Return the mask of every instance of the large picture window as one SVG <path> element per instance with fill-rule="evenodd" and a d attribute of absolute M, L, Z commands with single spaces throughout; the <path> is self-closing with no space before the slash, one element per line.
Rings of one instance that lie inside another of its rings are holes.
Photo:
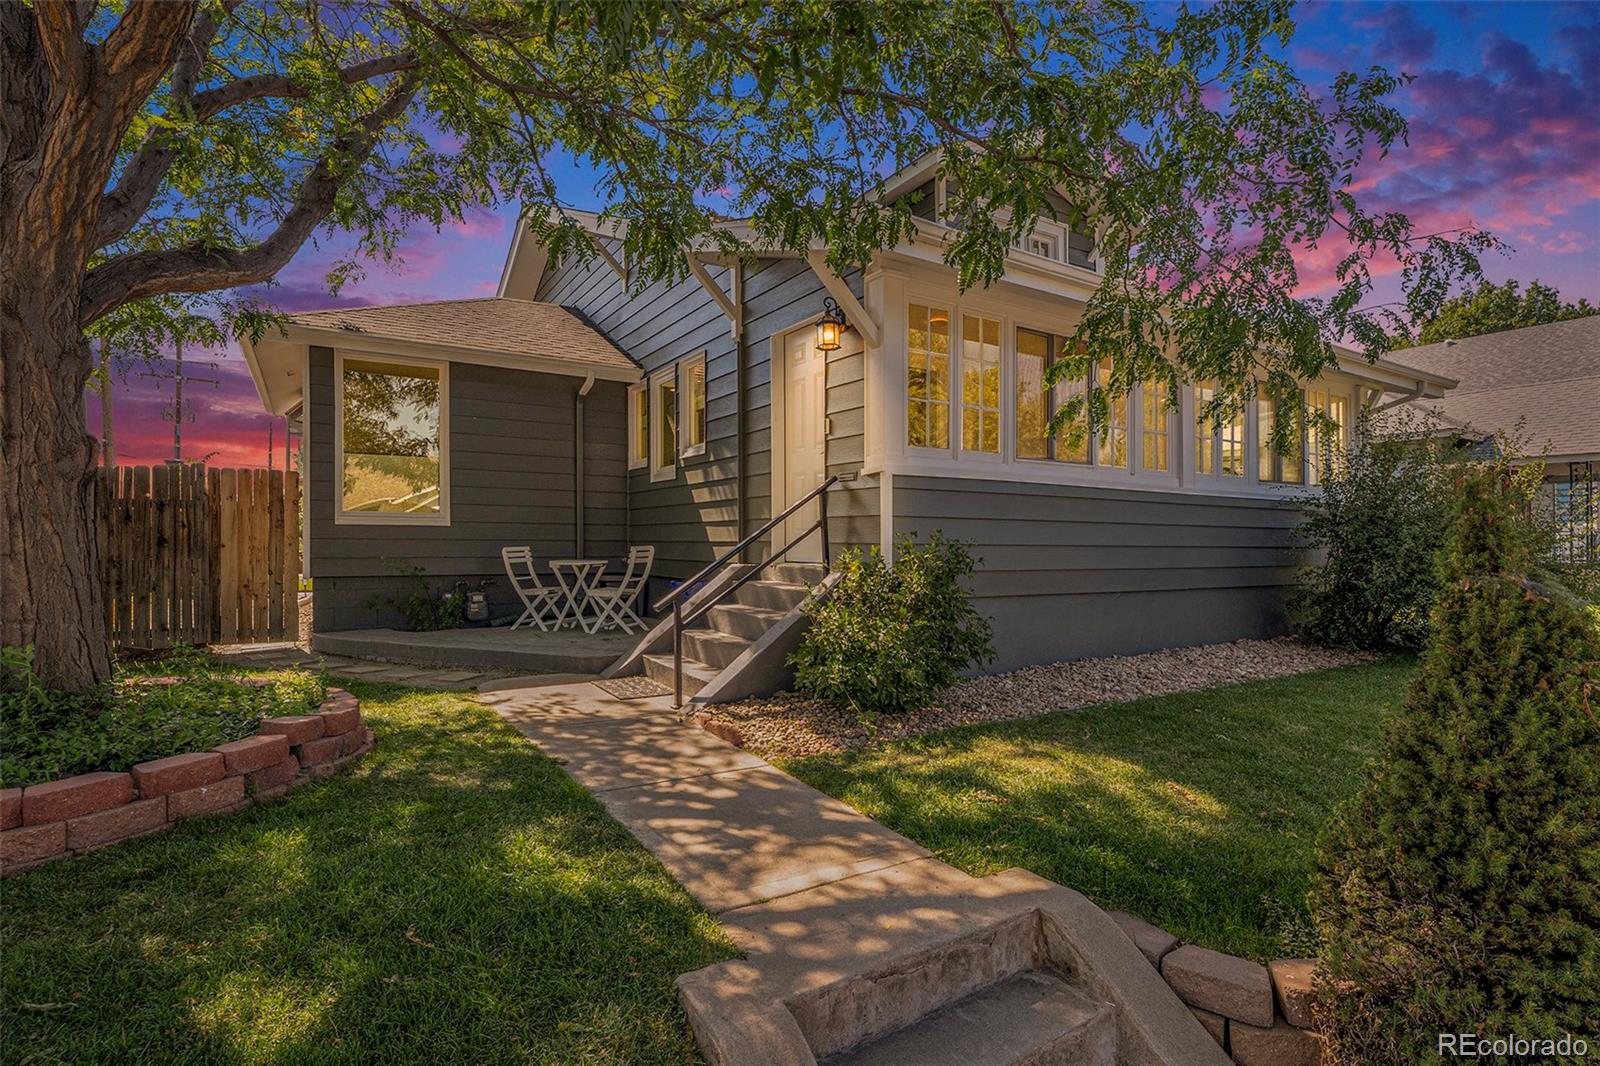
<path fill-rule="evenodd" d="M 339 470 L 337 520 L 421 524 L 448 524 L 448 466 L 446 448 L 446 373 L 444 365 L 339 356 L 337 363 L 337 446 Z"/>
<path fill-rule="evenodd" d="M 950 316 L 948 310 L 920 304 L 910 304 L 908 320 L 907 441 L 910 447 L 944 449 L 950 448 Z"/>

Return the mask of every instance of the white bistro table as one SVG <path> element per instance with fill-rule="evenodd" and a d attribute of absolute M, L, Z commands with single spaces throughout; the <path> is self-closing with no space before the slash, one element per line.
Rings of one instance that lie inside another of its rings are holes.
<path fill-rule="evenodd" d="M 559 629 L 570 621 L 590 632 L 582 617 L 582 606 L 590 591 L 599 584 L 609 563 L 603 559 L 552 559 L 549 564 L 562 593 L 562 605 L 554 626 Z"/>

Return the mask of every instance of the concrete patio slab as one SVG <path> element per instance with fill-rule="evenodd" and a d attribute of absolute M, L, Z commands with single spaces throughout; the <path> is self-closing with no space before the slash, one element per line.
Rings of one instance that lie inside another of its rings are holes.
<path fill-rule="evenodd" d="M 348 630 L 314 634 L 310 642 L 314 652 L 364 659 L 457 668 L 482 668 L 528 672 L 575 672 L 596 675 L 636 645 L 638 637 L 616 631 L 587 634 L 578 629 L 549 632 L 526 628 L 493 627 L 414 632 L 386 629 Z"/>

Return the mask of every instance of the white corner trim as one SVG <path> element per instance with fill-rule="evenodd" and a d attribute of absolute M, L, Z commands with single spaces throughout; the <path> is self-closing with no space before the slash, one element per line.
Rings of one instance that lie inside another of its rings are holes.
<path fill-rule="evenodd" d="M 844 310 L 852 325 L 862 336 L 865 348 L 875 348 L 881 346 L 883 332 L 880 323 L 871 317 L 849 287 L 827 264 L 825 252 L 814 250 L 807 253 L 806 259 L 830 296 L 834 298 Z"/>

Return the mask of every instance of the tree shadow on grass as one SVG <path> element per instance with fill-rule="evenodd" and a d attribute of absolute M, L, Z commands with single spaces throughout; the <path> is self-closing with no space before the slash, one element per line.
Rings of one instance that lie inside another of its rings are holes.
<path fill-rule="evenodd" d="M 482 708 L 451 696 L 350 683 L 364 703 L 379 744 L 358 766 L 262 807 L 182 826 L 168 833 L 47 867 L 5 883 L 3 1019 L 7 1060 L 217 1062 L 423 1061 L 676 1062 L 695 1059 L 671 983 L 675 975 L 735 954 L 717 927 L 632 839 L 553 763 Z"/>

